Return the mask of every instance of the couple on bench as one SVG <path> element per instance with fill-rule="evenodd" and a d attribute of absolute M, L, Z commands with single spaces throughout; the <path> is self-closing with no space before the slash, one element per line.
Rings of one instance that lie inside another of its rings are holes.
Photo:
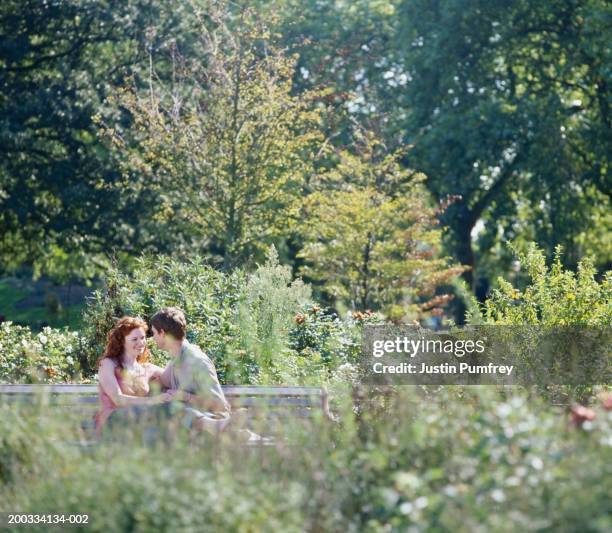
<path fill-rule="evenodd" d="M 153 338 L 157 347 L 170 353 L 172 359 L 165 369 L 151 363 L 147 342 L 148 324 L 139 318 L 127 317 L 121 318 L 109 333 L 105 350 L 98 363 L 99 389 L 99 410 L 95 418 L 97 436 L 101 436 L 105 426 L 125 426 L 132 418 L 137 420 L 155 413 L 156 417 L 179 417 L 182 424 L 192 431 L 204 431 L 217 435 L 229 424 L 231 410 L 219 383 L 213 363 L 199 347 L 188 342 L 185 337 L 186 329 L 185 316 L 180 309 L 168 307 L 156 313 L 150 320 Z"/>

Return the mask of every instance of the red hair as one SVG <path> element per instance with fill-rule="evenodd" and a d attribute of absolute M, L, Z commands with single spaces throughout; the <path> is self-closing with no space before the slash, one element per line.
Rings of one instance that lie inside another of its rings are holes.
<path fill-rule="evenodd" d="M 147 333 L 148 328 L 147 324 L 142 319 L 131 317 L 122 317 L 109 332 L 107 338 L 107 342 L 102 356 L 98 362 L 98 367 L 103 359 L 108 358 L 114 361 L 119 367 L 123 368 L 122 357 L 124 351 L 125 339 L 134 329 L 141 328 Z M 150 357 L 149 350 L 146 344 L 142 354 L 137 357 L 137 362 L 142 363 L 148 362 Z"/>

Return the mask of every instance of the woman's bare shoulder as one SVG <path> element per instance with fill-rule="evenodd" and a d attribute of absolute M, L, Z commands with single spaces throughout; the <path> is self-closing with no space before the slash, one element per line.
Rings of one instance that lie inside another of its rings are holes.
<path fill-rule="evenodd" d="M 117 366 L 117 363 L 109 357 L 106 357 L 100 360 L 99 367 L 101 369 L 110 369 L 114 370 Z"/>

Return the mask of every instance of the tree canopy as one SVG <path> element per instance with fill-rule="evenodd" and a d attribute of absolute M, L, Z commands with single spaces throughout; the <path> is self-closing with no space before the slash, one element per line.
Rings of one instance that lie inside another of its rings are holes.
<path fill-rule="evenodd" d="M 386 154 L 402 154 L 396 161 L 400 173 L 422 172 L 435 204 L 454 199 L 439 215 L 444 255 L 470 268 L 463 274 L 482 299 L 498 275 L 508 273 L 512 259 L 508 240 L 520 247 L 535 240 L 550 258 L 557 245 L 564 245 L 563 266 L 574 269 L 582 257 L 593 254 L 595 267 L 604 271 L 612 263 L 609 153 L 610 139 L 610 5 L 602 0 L 477 2 L 449 0 L 360 0 L 355 2 L 275 0 L 260 2 L 189 0 L 150 0 L 23 3 L 9 0 L 0 6 L 0 24 L 4 37 L 0 49 L 2 163 L 0 167 L 0 254 L 3 274 L 22 267 L 61 279 L 73 276 L 91 279 L 106 267 L 110 253 L 133 258 L 143 251 L 187 254 L 195 252 L 229 267 L 254 265 L 272 242 L 282 258 L 325 287 L 310 258 L 318 234 L 313 226 L 304 231 L 296 217 L 300 207 L 317 208 L 330 229 L 361 209 L 379 218 L 386 209 L 369 211 L 374 196 L 389 209 L 388 219 L 399 228 L 414 191 L 399 188 L 391 194 L 359 181 L 361 171 L 341 173 L 344 164 L 363 165 L 355 155 L 354 132 L 362 128 L 375 134 Z M 101 128 L 114 143 L 103 142 Z"/>
<path fill-rule="evenodd" d="M 103 131 L 111 137 L 126 171 L 126 186 L 137 192 L 148 187 L 157 195 L 159 219 L 167 223 L 168 231 L 184 235 L 200 253 L 215 252 L 223 258 L 224 267 L 229 268 L 245 262 L 286 230 L 294 203 L 298 200 L 323 141 L 319 103 L 323 93 L 315 90 L 292 95 L 292 77 L 295 61 L 278 50 L 270 40 L 266 29 L 254 16 L 253 12 L 246 10 L 232 32 L 223 22 L 211 26 L 201 20 L 199 62 L 193 62 L 173 49 L 173 78 L 164 84 L 152 66 L 149 89 L 145 92 L 133 87 L 119 89 L 109 102 L 129 111 L 130 127 L 122 129 L 120 124 L 103 122 Z"/>

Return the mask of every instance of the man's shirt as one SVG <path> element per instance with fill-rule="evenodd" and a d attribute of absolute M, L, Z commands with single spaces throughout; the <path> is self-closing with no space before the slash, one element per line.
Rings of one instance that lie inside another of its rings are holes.
<path fill-rule="evenodd" d="M 181 390 L 205 399 L 212 398 L 219 400 L 226 406 L 225 411 L 229 413 L 230 407 L 224 395 L 218 380 L 217 374 L 214 365 L 207 355 L 196 345 L 194 345 L 185 340 L 183 343 L 180 354 L 169 364 L 164 373 L 168 372 L 170 388 Z"/>

